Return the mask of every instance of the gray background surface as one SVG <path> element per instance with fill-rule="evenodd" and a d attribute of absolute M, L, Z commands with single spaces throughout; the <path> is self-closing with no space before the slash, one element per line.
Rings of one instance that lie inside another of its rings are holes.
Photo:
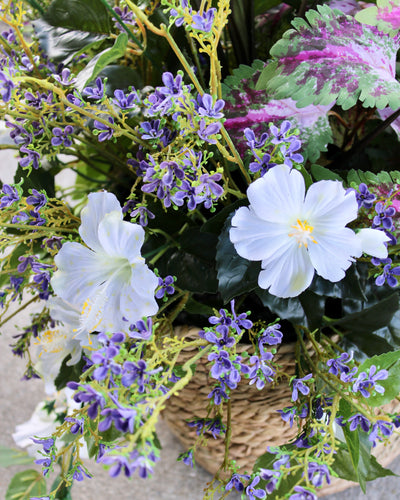
<path fill-rule="evenodd" d="M 154 477 L 145 481 L 136 476 L 129 480 L 124 477 L 113 479 L 97 464 L 89 463 L 88 467 L 95 477 L 74 485 L 72 492 L 72 500 L 107 500 L 114 497 L 120 500 L 199 500 L 203 498 L 203 488 L 212 477 L 200 467 L 192 469 L 176 461 L 176 457 L 183 451 L 180 445 L 161 421 L 158 432 L 163 446 L 160 462 L 156 465 Z M 0 329 L 0 401 L 0 444 L 15 447 L 11 435 L 16 425 L 25 422 L 30 418 L 35 407 L 45 396 L 42 382 L 38 380 L 25 381 L 21 380 L 25 365 L 25 361 L 13 356 L 9 346 L 12 342 L 12 336 L 21 331 L 15 326 L 23 327 L 29 325 L 29 311 L 25 311 Z M 386 499 L 391 500 L 400 498 L 400 477 L 390 477 L 369 483 L 365 497 L 359 488 L 352 488 L 338 494 L 326 496 L 327 500 L 359 499 L 372 500 Z M 2 151 L 0 155 L 0 179 L 4 182 L 11 182 L 15 165 L 13 153 Z M 14 474 L 25 467 L 0 468 L 0 500 L 4 499 L 8 483 Z M 400 475 L 400 459 L 396 459 L 391 468 L 395 472 Z M 236 500 L 240 497 L 233 493 L 228 499 Z"/>

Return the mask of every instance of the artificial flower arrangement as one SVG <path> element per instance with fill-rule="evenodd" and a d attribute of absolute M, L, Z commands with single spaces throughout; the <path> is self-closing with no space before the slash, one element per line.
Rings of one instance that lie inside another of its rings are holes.
<path fill-rule="evenodd" d="M 31 439 L 42 448 L 43 477 L 30 471 L 31 483 L 22 473 L 10 484 L 6 500 L 28 488 L 32 499 L 69 499 L 72 483 L 91 476 L 82 459 L 84 451 L 108 468 L 111 476 L 149 476 L 160 455 L 155 425 L 169 405 L 191 382 L 202 363 L 209 375 L 203 417 L 194 416 L 185 423 L 194 433 L 192 446 L 178 458 L 193 467 L 199 449 L 223 442 L 222 460 L 206 495 L 219 494 L 222 499 L 235 489 L 246 498 L 316 499 L 319 489 L 336 477 L 359 482 L 364 490 L 366 482 L 392 473 L 375 460 L 374 448 L 395 438 L 400 421 L 396 402 L 400 392 L 398 224 L 400 172 L 396 170 L 399 147 L 400 84 L 396 78 L 396 58 L 399 45 L 399 1 L 378 1 L 377 7 L 341 0 L 318 6 L 294 0 L 286 4 L 256 0 L 140 0 L 2 0 L 0 78 L 1 114 L 8 130 L 1 148 L 15 149 L 20 162 L 13 184 L 3 184 L 0 202 L 2 326 L 34 301 L 43 307 L 13 341 L 13 353 L 27 360 L 26 378 L 42 377 L 54 402 L 39 407 L 59 422 Z M 243 385 L 260 393 L 285 385 L 291 393 L 278 412 L 283 425 L 297 432 L 293 438 L 265 450 L 255 462 L 241 467 L 230 453 L 233 427 L 238 424 L 232 417 L 235 390 Z M 75 184 L 57 189 L 54 177 L 66 168 L 77 173 Z M 279 365 L 280 346 L 293 342 L 290 371 Z M 68 391 L 73 403 L 58 409 L 56 391 Z M 45 478 L 52 470 L 59 470 L 59 480 L 47 490 Z M 197 327 L 194 336 L 177 335 L 177 325 Z M 8 308 L 17 302 L 22 304 L 11 314 Z"/>

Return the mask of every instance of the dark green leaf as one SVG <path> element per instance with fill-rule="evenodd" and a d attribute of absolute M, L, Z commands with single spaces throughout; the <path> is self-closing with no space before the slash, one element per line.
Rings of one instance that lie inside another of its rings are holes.
<path fill-rule="evenodd" d="M 29 469 L 18 473 L 13 477 L 9 485 L 6 493 L 5 500 L 30 500 L 31 497 L 40 497 L 46 495 L 46 482 L 41 473 L 33 469 Z"/>
<path fill-rule="evenodd" d="M 225 222 L 228 216 L 239 207 L 249 204 L 247 199 L 242 200 L 238 200 L 226 207 L 225 207 L 215 215 L 206 221 L 201 228 L 201 232 L 209 232 L 217 234 L 220 234 L 223 228 Z"/>
<path fill-rule="evenodd" d="M 325 298 L 317 295 L 309 290 L 307 290 L 298 297 L 301 305 L 307 318 L 307 322 L 306 326 L 311 330 L 315 330 L 317 328 L 321 326 L 325 308 Z"/>
<path fill-rule="evenodd" d="M 251 262 L 239 256 L 230 240 L 229 233 L 231 225 L 232 214 L 226 220 L 221 233 L 218 239 L 216 258 L 216 265 L 218 273 L 218 289 L 223 297 L 224 303 L 228 302 L 234 297 L 243 293 L 251 291 L 257 287 L 257 282 L 260 266 L 260 262 Z"/>
<path fill-rule="evenodd" d="M 335 320 L 334 325 L 339 325 L 346 330 L 346 334 L 351 341 L 353 335 L 361 334 L 365 335 L 381 328 L 389 324 L 393 316 L 399 307 L 398 293 L 395 292 L 390 295 L 368 307 L 368 303 L 361 303 L 361 310 L 352 314 L 347 315 L 341 319 Z"/>
<path fill-rule="evenodd" d="M 33 25 L 43 51 L 52 61 L 67 64 L 77 55 L 92 48 L 98 48 L 107 37 L 104 35 L 74 30 L 51 26 L 42 19 L 33 22 Z"/>
<path fill-rule="evenodd" d="M 46 13 L 43 17 L 48 23 L 52 25 L 74 30 L 78 30 L 96 33 L 110 33 L 112 25 L 110 14 L 100 0 L 53 0 Z"/>
<path fill-rule="evenodd" d="M 97 77 L 102 70 L 111 63 L 124 56 L 128 41 L 127 33 L 120 33 L 114 43 L 112 47 L 104 50 L 95 56 L 77 76 L 76 88 L 81 92 L 89 82 Z"/>
<path fill-rule="evenodd" d="M 69 354 L 63 361 L 59 372 L 54 382 L 57 390 L 60 390 L 66 387 L 67 382 L 72 381 L 79 381 L 80 377 L 82 373 L 82 369 L 86 362 L 82 359 L 76 364 L 72 366 L 68 366 L 67 363 L 71 357 Z"/>
<path fill-rule="evenodd" d="M 262 302 L 264 306 L 268 307 L 271 311 L 281 318 L 289 321 L 295 324 L 303 325 L 307 325 L 307 319 L 299 298 L 295 298 L 283 299 L 270 294 L 270 293 L 265 290 L 257 289 L 256 293 Z"/>
<path fill-rule="evenodd" d="M 19 164 L 14 176 L 14 180 L 17 184 L 24 177 L 24 181 L 22 185 L 22 188 L 24 196 L 29 196 L 29 189 L 45 190 L 48 197 L 55 197 L 55 188 L 54 175 L 58 173 L 58 169 L 54 168 L 46 169 L 48 168 L 40 168 L 37 170 L 33 169 L 29 175 L 27 175 L 27 171 L 23 169 Z"/>
<path fill-rule="evenodd" d="M 354 299 L 359 301 L 366 300 L 366 297 L 364 291 L 368 274 L 368 266 L 362 263 L 355 263 L 347 270 L 345 278 L 339 282 L 335 283 L 326 280 L 316 274 L 309 288 L 312 291 L 318 295 L 335 298 L 341 298 Z"/>
<path fill-rule="evenodd" d="M 27 452 L 6 447 L 0 444 L 0 467 L 6 467 L 16 465 L 33 464 L 33 458 L 29 456 Z"/>

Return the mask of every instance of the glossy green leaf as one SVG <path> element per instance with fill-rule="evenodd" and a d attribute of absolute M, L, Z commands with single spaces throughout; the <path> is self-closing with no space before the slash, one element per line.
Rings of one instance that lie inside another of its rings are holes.
<path fill-rule="evenodd" d="M 74 30 L 78 30 L 96 33 L 110 33 L 112 25 L 110 14 L 100 0 L 53 0 L 44 16 L 45 21 L 52 25 Z"/>
<path fill-rule="evenodd" d="M 257 288 L 257 282 L 260 269 L 260 263 L 249 261 L 239 256 L 230 240 L 229 235 L 233 213 L 226 220 L 218 240 L 216 258 L 216 262 L 218 282 L 218 289 L 225 303 L 229 302 L 232 298 L 243 293 L 248 292 Z"/>
<path fill-rule="evenodd" d="M 295 324 L 303 325 L 307 325 L 307 317 L 298 297 L 285 299 L 274 296 L 265 290 L 257 289 L 256 293 L 262 302 L 264 306 L 268 307 L 270 310 L 282 319 L 287 320 Z"/>
<path fill-rule="evenodd" d="M 46 495 L 46 481 L 41 473 L 33 469 L 29 469 L 18 473 L 13 477 L 9 485 L 6 493 L 5 500 L 30 500 L 31 497 L 40 497 Z"/>
<path fill-rule="evenodd" d="M 104 50 L 95 56 L 77 76 L 76 88 L 81 92 L 89 82 L 97 77 L 102 70 L 108 65 L 124 56 L 128 41 L 128 37 L 126 33 L 120 33 L 115 41 L 113 46 Z"/>
<path fill-rule="evenodd" d="M 388 370 L 389 374 L 388 378 L 384 380 L 379 380 L 378 384 L 384 387 L 385 391 L 383 395 L 376 392 L 372 393 L 368 400 L 368 404 L 374 407 L 379 407 L 391 402 L 393 400 L 400 394 L 400 350 L 389 352 L 372 357 L 364 361 L 359 368 L 358 373 L 364 372 L 368 372 L 371 366 L 374 365 L 379 369 L 384 369 Z"/>
<path fill-rule="evenodd" d="M 15 449 L 6 447 L 0 444 L 0 467 L 6 467 L 16 465 L 33 464 L 33 458 L 29 456 L 27 452 L 25 451 Z"/>
<path fill-rule="evenodd" d="M 43 51 L 52 61 L 67 64 L 72 60 L 72 58 L 89 49 L 98 48 L 107 37 L 101 34 L 86 32 L 51 26 L 42 19 L 33 22 L 33 25 Z"/>
<path fill-rule="evenodd" d="M 390 321 L 399 307 L 399 301 L 398 292 L 395 292 L 388 296 L 368 307 L 368 303 L 361 303 L 362 309 L 355 313 L 349 314 L 342 318 L 334 321 L 335 326 L 339 326 L 343 329 L 351 341 L 353 335 L 361 334 L 366 335 L 387 325 Z"/>

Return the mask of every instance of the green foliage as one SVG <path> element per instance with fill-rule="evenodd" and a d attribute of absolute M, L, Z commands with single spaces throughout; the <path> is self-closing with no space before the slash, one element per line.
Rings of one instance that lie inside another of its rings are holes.
<path fill-rule="evenodd" d="M 6 493 L 5 500 L 30 500 L 30 498 L 35 496 L 38 497 L 46 495 L 46 482 L 41 473 L 33 469 L 29 469 L 18 473 L 13 477 L 9 485 Z"/>
<path fill-rule="evenodd" d="M 71 357 L 69 354 L 63 361 L 58 374 L 54 382 L 57 390 L 60 390 L 66 387 L 66 384 L 70 381 L 79 381 L 80 377 L 82 373 L 82 369 L 86 363 L 82 358 L 77 364 L 70 366 L 67 364 Z"/>
<path fill-rule="evenodd" d="M 389 375 L 387 379 L 379 381 L 379 385 L 383 386 L 385 390 L 384 394 L 374 393 L 367 399 L 369 404 L 374 407 L 379 407 L 389 403 L 395 399 L 400 393 L 400 350 L 399 350 L 378 355 L 365 360 L 359 368 L 358 373 L 364 372 L 368 372 L 371 366 L 374 365 L 379 369 L 385 369 L 389 371 Z"/>
<path fill-rule="evenodd" d="M 56 62 L 62 62 L 65 64 L 69 64 L 73 58 L 84 52 L 86 52 L 92 49 L 97 49 L 107 37 L 105 35 L 83 31 L 71 30 L 59 27 L 54 27 L 47 23 L 42 19 L 38 19 L 33 23 L 36 35 L 45 54 L 52 60 Z"/>
<path fill-rule="evenodd" d="M 392 183 L 400 183 L 400 171 L 395 170 L 391 171 L 382 171 L 376 174 L 367 171 L 357 170 L 353 169 L 349 171 L 347 179 L 349 185 L 357 186 L 361 183 L 364 183 L 368 185 L 376 185 Z"/>
<path fill-rule="evenodd" d="M 57 26 L 72 30 L 77 30 L 95 33 L 110 33 L 112 24 L 111 18 L 109 12 L 100 0 L 53 0 L 44 16 L 45 21 L 53 26 Z"/>
<path fill-rule="evenodd" d="M 104 68 L 120 58 L 124 56 L 128 41 L 128 37 L 126 33 L 120 33 L 116 39 L 113 46 L 104 50 L 95 56 L 77 76 L 76 86 L 81 92 L 90 81 L 95 79 Z"/>
<path fill-rule="evenodd" d="M 33 464 L 33 458 L 29 456 L 27 452 L 6 447 L 0 444 L 0 467 L 7 467 L 16 465 Z"/>
<path fill-rule="evenodd" d="M 260 264 L 255 262 L 251 262 L 239 256 L 229 238 L 229 232 L 231 225 L 232 213 L 226 220 L 218 240 L 216 258 L 216 265 L 218 273 L 218 289 L 222 296 L 224 303 L 228 302 L 234 297 L 243 293 L 253 290 L 257 287 L 257 279 L 260 268 Z"/>
<path fill-rule="evenodd" d="M 279 99 L 290 97 L 296 101 L 299 107 L 315 104 L 328 105 L 335 100 L 344 109 L 348 109 L 355 105 L 358 99 L 363 102 L 364 107 L 375 107 L 382 109 L 389 105 L 393 109 L 397 109 L 400 104 L 400 85 L 390 73 L 390 59 L 395 56 L 398 49 L 398 43 L 395 39 L 378 34 L 366 25 L 361 24 L 351 16 L 346 16 L 324 5 L 317 7 L 319 11 L 309 10 L 305 15 L 307 21 L 301 18 L 295 18 L 292 23 L 295 29 L 288 30 L 271 49 L 271 55 L 276 59 L 265 67 L 257 84 L 257 90 L 265 89 Z M 363 43 L 369 46 L 368 56 L 364 56 Z M 343 50 L 343 47 L 351 47 L 351 50 Z M 385 73 L 382 77 L 382 65 L 385 69 Z M 357 54 L 355 58 L 353 52 Z"/>

